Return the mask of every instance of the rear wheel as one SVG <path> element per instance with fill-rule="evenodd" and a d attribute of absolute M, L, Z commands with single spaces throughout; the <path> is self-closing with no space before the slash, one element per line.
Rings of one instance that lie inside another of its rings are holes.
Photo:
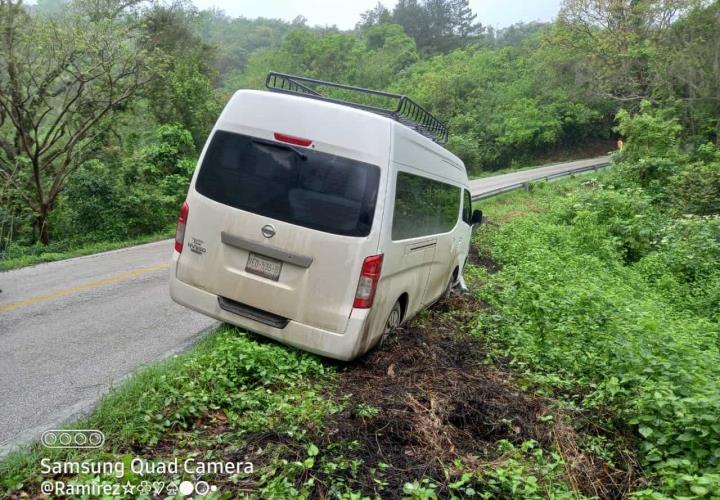
<path fill-rule="evenodd" d="M 382 346 L 392 332 L 398 328 L 401 322 L 402 318 L 402 309 L 401 305 L 398 300 L 394 305 L 389 314 L 385 324 L 384 329 L 379 342 L 379 345 Z"/>
<path fill-rule="evenodd" d="M 402 317 L 402 310 L 401 305 L 398 300 L 394 305 L 388 316 L 383 334 L 385 336 L 395 330 L 400 324 Z"/>

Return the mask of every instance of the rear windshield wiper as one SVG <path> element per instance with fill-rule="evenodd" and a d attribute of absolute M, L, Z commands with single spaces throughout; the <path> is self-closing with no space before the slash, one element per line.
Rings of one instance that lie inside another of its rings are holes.
<path fill-rule="evenodd" d="M 294 153 L 301 159 L 304 161 L 307 160 L 307 155 L 302 152 L 294 147 L 290 145 L 282 144 L 257 138 L 253 138 L 252 142 L 260 145 L 265 146 L 273 147 L 290 151 Z"/>

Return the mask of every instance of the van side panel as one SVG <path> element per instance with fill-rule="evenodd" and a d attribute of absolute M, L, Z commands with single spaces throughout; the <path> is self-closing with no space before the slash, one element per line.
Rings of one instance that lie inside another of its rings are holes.
<path fill-rule="evenodd" d="M 456 186 L 459 201 L 462 195 L 462 189 L 469 185 L 464 165 L 461 160 L 440 146 L 399 124 L 393 124 L 390 170 L 387 187 L 387 205 L 383 214 L 380 238 L 380 250 L 385 256 L 383 271 L 376 298 L 375 314 L 371 328 L 377 341 L 382 333 L 385 322 L 394 303 L 404 294 L 408 297 L 404 320 L 411 318 L 424 307 L 432 303 L 442 294 L 455 267 L 461 266 L 467 255 L 470 236 L 470 226 L 461 221 L 459 206 L 456 225 L 448 233 L 428 235 L 396 241 L 392 240 L 392 231 L 398 172 L 405 172 Z"/>

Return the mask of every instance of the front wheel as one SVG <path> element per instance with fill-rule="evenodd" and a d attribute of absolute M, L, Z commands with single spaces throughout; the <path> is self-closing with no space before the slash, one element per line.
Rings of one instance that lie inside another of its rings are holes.
<path fill-rule="evenodd" d="M 450 276 L 450 277 L 447 284 L 445 289 L 442 294 L 440 298 L 440 300 L 446 300 L 450 295 L 454 286 L 456 279 L 456 277 L 454 273 Z"/>

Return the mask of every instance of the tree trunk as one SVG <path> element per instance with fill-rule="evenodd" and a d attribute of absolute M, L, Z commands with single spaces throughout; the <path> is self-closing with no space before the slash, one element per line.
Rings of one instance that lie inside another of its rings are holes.
<path fill-rule="evenodd" d="M 49 244 L 49 208 L 45 206 L 42 206 L 40 212 L 37 217 L 37 222 L 39 234 L 39 239 L 42 244 L 46 246 Z"/>

